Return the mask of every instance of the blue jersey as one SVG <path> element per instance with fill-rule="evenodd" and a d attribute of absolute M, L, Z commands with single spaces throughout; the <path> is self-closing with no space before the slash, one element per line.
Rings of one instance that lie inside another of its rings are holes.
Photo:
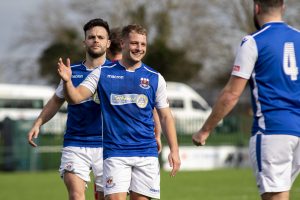
<path fill-rule="evenodd" d="M 253 135 L 260 131 L 265 134 L 284 134 L 300 136 L 300 79 L 298 66 L 300 62 L 300 32 L 293 28 L 282 22 L 272 22 L 266 24 L 257 32 L 244 38 L 242 42 L 235 61 L 232 74 L 238 76 L 249 79 L 252 97 L 252 103 L 254 114 L 254 118 L 252 132 Z"/>
<path fill-rule="evenodd" d="M 113 157 L 149 156 L 158 156 L 157 145 L 154 133 L 154 125 L 152 112 L 154 107 L 161 108 L 168 106 L 165 87 L 165 82 L 161 75 L 151 68 L 143 64 L 134 71 L 128 71 L 118 62 L 111 65 L 98 68 L 98 74 L 96 70 L 88 77 L 97 76 L 90 79 L 94 80 L 99 79 L 96 83 L 92 83 L 92 88 L 96 88 L 100 98 L 104 124 L 103 128 L 104 148 L 104 158 Z M 89 88 L 90 83 L 82 83 Z"/>
<path fill-rule="evenodd" d="M 64 147 L 68 146 L 87 147 L 102 147 L 102 123 L 100 103 L 97 95 L 94 96 L 78 104 L 69 104 L 67 109 L 68 113 L 66 128 L 63 145 Z M 76 87 L 94 70 L 87 68 L 83 63 L 71 65 L 72 73 L 72 77 L 71 79 L 74 86 Z M 62 83 L 58 88 L 56 92 L 56 96 L 63 98 L 63 88 Z M 110 61 L 106 60 L 105 65 L 110 63 Z"/>

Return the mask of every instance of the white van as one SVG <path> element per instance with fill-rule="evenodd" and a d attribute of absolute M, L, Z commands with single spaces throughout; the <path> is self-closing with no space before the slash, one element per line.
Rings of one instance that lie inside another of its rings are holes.
<path fill-rule="evenodd" d="M 42 110 L 42 109 L 55 92 L 54 88 L 47 86 L 32 85 L 16 84 L 0 84 L 0 122 L 7 118 L 7 117 L 13 120 L 35 120 L 38 116 Z M 42 127 L 43 132 L 47 133 L 60 134 L 64 133 L 67 116 L 66 111 L 66 105 L 64 104 L 59 112 L 48 122 L 44 125 Z"/>
<path fill-rule="evenodd" d="M 187 85 L 183 83 L 177 82 L 167 82 L 168 98 L 171 110 L 175 120 L 177 133 L 180 134 L 192 134 L 197 132 L 201 127 L 211 112 L 211 108 L 204 98 L 201 97 L 194 89 Z"/>

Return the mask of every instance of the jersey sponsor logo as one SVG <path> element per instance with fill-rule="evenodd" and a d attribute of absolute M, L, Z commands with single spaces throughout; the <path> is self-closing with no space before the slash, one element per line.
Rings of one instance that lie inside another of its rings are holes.
<path fill-rule="evenodd" d="M 239 72 L 240 70 L 240 66 L 236 65 L 233 66 L 233 71 Z"/>
<path fill-rule="evenodd" d="M 111 188 L 115 186 L 115 183 L 113 181 L 113 177 L 111 176 L 106 178 L 106 183 L 105 187 L 107 188 Z"/>
<path fill-rule="evenodd" d="M 149 79 L 145 78 L 141 78 L 140 81 L 140 85 L 139 86 L 144 89 L 149 89 L 150 88 L 149 83 Z"/>
<path fill-rule="evenodd" d="M 136 102 L 137 106 L 140 108 L 145 108 L 146 107 L 148 103 L 148 99 L 146 95 L 138 95 Z"/>
<path fill-rule="evenodd" d="M 131 104 L 135 104 L 140 108 L 145 108 L 147 106 L 148 102 L 148 97 L 146 95 L 142 94 L 111 94 L 111 99 L 110 97 L 111 103 L 111 105 L 122 105 Z"/>
<path fill-rule="evenodd" d="M 112 75 L 107 75 L 107 78 L 116 79 L 124 79 L 124 76 Z"/>
<path fill-rule="evenodd" d="M 72 74 L 72 78 L 83 78 L 83 75 L 77 74 L 73 75 Z"/>

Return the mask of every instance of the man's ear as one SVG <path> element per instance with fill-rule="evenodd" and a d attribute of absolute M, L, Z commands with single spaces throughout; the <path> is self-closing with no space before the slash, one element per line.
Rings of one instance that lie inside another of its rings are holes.
<path fill-rule="evenodd" d="M 123 48 L 125 44 L 124 43 L 124 39 L 122 39 L 121 38 L 120 43 L 121 48 Z"/>
<path fill-rule="evenodd" d="M 107 47 L 108 48 L 109 48 L 111 44 L 111 40 L 108 40 Z"/>
<path fill-rule="evenodd" d="M 257 3 L 255 3 L 254 7 L 254 11 L 256 15 L 260 14 L 261 12 L 261 6 Z"/>

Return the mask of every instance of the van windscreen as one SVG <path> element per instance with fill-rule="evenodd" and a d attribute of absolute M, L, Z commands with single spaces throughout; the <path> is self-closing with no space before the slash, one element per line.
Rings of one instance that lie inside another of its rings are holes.
<path fill-rule="evenodd" d="M 184 104 L 183 100 L 179 99 L 169 99 L 169 104 L 170 108 L 184 108 Z"/>
<path fill-rule="evenodd" d="M 43 107 L 43 100 L 41 99 L 0 99 L 0 108 L 13 108 L 30 109 L 42 109 Z"/>

